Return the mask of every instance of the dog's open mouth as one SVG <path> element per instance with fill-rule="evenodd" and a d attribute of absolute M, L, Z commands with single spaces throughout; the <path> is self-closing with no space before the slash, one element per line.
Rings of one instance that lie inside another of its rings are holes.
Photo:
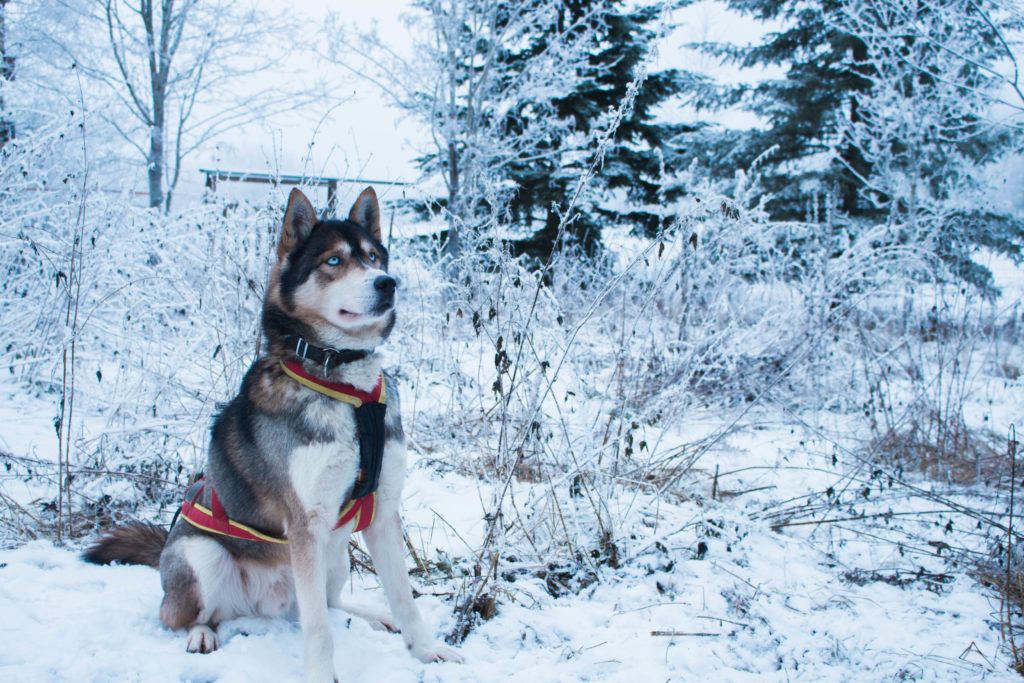
<path fill-rule="evenodd" d="M 365 314 L 349 311 L 345 309 L 340 309 L 339 314 L 340 318 L 345 321 L 357 321 L 365 317 Z"/>
<path fill-rule="evenodd" d="M 383 306 L 376 310 L 364 313 L 358 313 L 342 309 L 338 311 L 339 319 L 343 322 L 350 322 L 352 323 L 368 321 L 378 318 L 387 313 L 393 307 L 389 306 Z"/>

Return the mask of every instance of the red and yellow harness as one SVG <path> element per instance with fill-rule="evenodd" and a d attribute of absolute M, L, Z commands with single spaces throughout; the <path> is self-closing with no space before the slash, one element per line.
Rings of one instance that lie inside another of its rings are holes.
<path fill-rule="evenodd" d="M 335 529 L 354 521 L 353 531 L 363 531 L 373 522 L 376 508 L 376 487 L 380 469 L 383 445 L 383 410 L 376 419 L 380 424 L 373 444 L 367 445 L 367 436 L 360 431 L 360 468 L 353 492 L 361 492 L 341 507 Z M 229 518 L 214 488 L 210 486 L 210 507 L 197 503 L 208 484 L 201 478 L 188 489 L 179 514 L 190 524 L 205 531 L 244 540 L 285 544 L 287 539 L 267 534 L 252 527 Z M 281 367 L 285 374 L 301 384 L 330 398 L 348 403 L 358 410 L 372 404 L 386 405 L 383 375 L 379 377 L 374 389 L 367 393 L 349 384 L 326 381 L 307 374 L 297 359 L 281 362 Z M 360 421 L 360 426 L 365 427 L 367 423 Z"/>

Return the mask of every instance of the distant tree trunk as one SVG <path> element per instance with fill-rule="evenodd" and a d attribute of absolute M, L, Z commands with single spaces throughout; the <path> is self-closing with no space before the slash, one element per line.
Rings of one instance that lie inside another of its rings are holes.
<path fill-rule="evenodd" d="M 458 275 L 456 262 L 461 248 L 459 219 L 461 215 L 460 196 L 460 162 L 457 139 L 449 139 L 447 144 L 448 166 L 448 237 L 445 248 L 449 273 L 453 280 Z M 459 102 L 457 94 L 457 85 L 459 81 L 457 70 L 459 59 L 456 48 L 457 41 L 451 38 L 452 34 L 442 31 L 442 35 L 448 36 L 446 47 L 447 64 L 445 66 L 447 73 L 446 93 L 444 95 L 447 101 L 447 113 L 449 117 L 456 117 L 459 110 Z M 453 2 L 451 9 L 454 16 L 456 7 Z M 452 25 L 447 28 L 452 31 Z"/>
<path fill-rule="evenodd" d="M 145 29 L 147 42 L 150 47 L 148 58 L 149 64 L 152 109 L 147 164 L 149 191 L 149 204 L 152 209 L 164 206 L 164 184 L 165 152 L 164 145 L 166 120 L 167 84 L 172 59 L 177 49 L 169 44 L 173 26 L 177 34 L 176 38 L 180 39 L 181 28 L 187 19 L 187 7 L 179 16 L 175 15 L 174 0 L 161 0 L 160 26 L 155 25 L 153 0 L 141 0 L 140 11 Z"/>
<path fill-rule="evenodd" d="M 7 0 L 0 0 L 0 74 L 4 79 L 11 80 L 13 76 L 14 59 L 7 56 L 5 43 L 6 33 L 5 17 Z M 2 112 L 4 108 L 4 103 L 2 95 L 0 95 L 0 150 L 4 147 L 7 142 L 14 138 L 14 123 L 3 117 Z"/>
<path fill-rule="evenodd" d="M 150 208 L 165 207 L 164 171 L 166 166 L 165 146 L 168 87 L 173 59 L 181 43 L 182 33 L 194 3 L 175 9 L 175 0 L 159 0 L 159 15 L 154 10 L 154 0 L 140 0 L 138 7 L 129 8 L 141 20 L 146 51 L 142 54 L 147 67 L 149 98 L 141 97 L 132 78 L 129 62 L 132 56 L 131 43 L 126 34 L 129 30 L 119 14 L 117 0 L 105 0 L 106 19 L 109 38 L 115 60 L 133 105 L 135 116 L 148 128 L 149 144 L 145 152 L 146 157 Z"/>
<path fill-rule="evenodd" d="M 459 161 L 456 146 L 453 142 L 448 144 L 448 237 L 445 247 L 445 253 L 451 262 L 458 257 L 461 247 L 457 212 L 459 211 Z"/>
<path fill-rule="evenodd" d="M 871 174 L 871 166 L 864 157 L 859 147 L 853 144 L 843 145 L 840 153 L 843 161 L 855 175 L 846 172 L 842 174 L 839 190 L 840 196 L 840 206 L 846 214 L 855 214 L 860 211 L 859 200 L 863 180 Z M 870 86 L 866 64 L 868 53 L 866 44 L 857 37 L 853 37 L 852 56 L 854 65 L 853 71 L 859 75 L 861 88 L 858 92 L 866 91 Z M 849 124 L 855 126 L 861 123 L 860 104 L 855 92 L 850 96 L 849 115 Z"/>
<path fill-rule="evenodd" d="M 148 157 L 148 166 L 149 206 L 153 208 L 161 207 L 164 203 L 163 184 L 164 154 L 162 127 L 160 123 L 155 122 L 150 131 L 150 143 Z"/>

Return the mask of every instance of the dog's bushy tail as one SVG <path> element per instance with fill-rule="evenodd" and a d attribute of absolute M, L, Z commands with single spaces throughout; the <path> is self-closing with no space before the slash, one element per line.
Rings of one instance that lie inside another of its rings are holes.
<path fill-rule="evenodd" d="M 135 523 L 113 529 L 105 534 L 95 543 L 82 553 L 82 560 L 96 564 L 109 564 L 115 561 L 127 564 L 136 564 L 158 567 L 160 555 L 168 537 L 168 531 L 162 527 L 141 523 Z"/>

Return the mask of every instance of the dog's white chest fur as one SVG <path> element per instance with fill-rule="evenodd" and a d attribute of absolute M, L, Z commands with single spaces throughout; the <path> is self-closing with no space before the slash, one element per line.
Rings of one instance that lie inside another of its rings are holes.
<path fill-rule="evenodd" d="M 343 502 L 342 498 L 355 481 L 359 466 L 359 454 L 354 413 L 353 408 L 347 404 L 331 400 L 315 400 L 307 406 L 303 415 L 308 424 L 322 434 L 330 434 L 332 438 L 296 448 L 291 454 L 289 460 L 289 476 L 295 491 L 306 512 L 311 515 L 325 515 L 327 519 L 332 519 Z"/>

